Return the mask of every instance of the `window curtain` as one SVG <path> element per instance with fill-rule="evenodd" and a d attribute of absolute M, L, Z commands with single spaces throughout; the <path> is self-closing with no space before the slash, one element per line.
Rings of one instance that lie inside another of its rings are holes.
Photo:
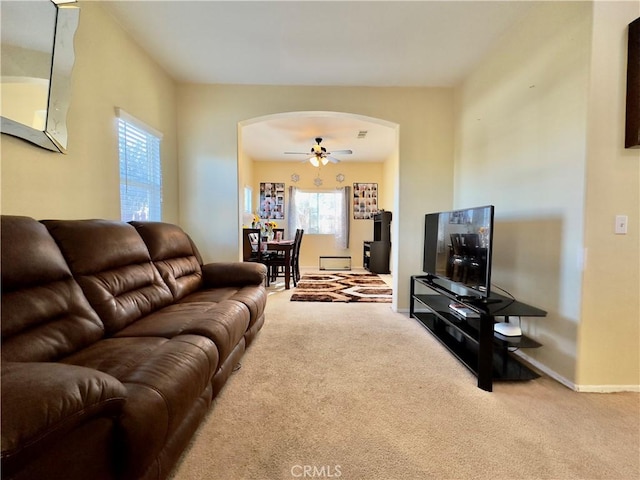
<path fill-rule="evenodd" d="M 293 241 L 297 227 L 296 200 L 297 187 L 291 186 L 289 188 L 289 202 L 287 214 L 287 227 L 285 230 L 285 238 Z"/>
<path fill-rule="evenodd" d="M 335 237 L 336 243 L 336 247 L 340 249 L 345 249 L 349 248 L 350 228 L 350 215 L 351 193 L 351 187 L 347 186 L 339 189 L 339 194 L 337 197 L 337 211 L 339 214 L 336 220 L 336 232 Z"/>

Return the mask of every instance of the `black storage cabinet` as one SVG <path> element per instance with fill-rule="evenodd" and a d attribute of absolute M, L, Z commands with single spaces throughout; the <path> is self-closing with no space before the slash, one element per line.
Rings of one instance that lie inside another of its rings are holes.
<path fill-rule="evenodd" d="M 363 267 L 373 273 L 377 273 L 386 274 L 390 273 L 390 260 L 391 242 L 390 225 L 392 218 L 392 213 L 387 211 L 380 211 L 374 215 L 373 241 L 365 241 L 363 248 Z"/>

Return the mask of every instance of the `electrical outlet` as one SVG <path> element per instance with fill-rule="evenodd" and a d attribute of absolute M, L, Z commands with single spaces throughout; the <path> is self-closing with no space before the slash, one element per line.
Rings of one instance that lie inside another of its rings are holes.
<path fill-rule="evenodd" d="M 624 215 L 617 215 L 615 219 L 615 234 L 627 234 L 628 222 L 628 216 Z"/>

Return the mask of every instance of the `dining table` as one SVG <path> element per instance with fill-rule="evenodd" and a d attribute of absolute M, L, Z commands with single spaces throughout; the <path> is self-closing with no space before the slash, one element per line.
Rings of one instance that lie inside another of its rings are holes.
<path fill-rule="evenodd" d="M 262 247 L 268 252 L 284 252 L 285 279 L 285 289 L 290 289 L 291 269 L 291 255 L 293 250 L 294 244 L 294 240 L 272 240 L 266 242 L 266 247 Z"/>

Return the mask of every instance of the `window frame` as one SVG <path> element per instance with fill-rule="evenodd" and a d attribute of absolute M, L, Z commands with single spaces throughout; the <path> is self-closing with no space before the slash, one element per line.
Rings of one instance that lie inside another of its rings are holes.
<path fill-rule="evenodd" d="M 122 221 L 140 220 L 161 221 L 163 212 L 163 180 L 161 147 L 163 134 L 157 130 L 141 121 L 120 108 L 116 108 L 118 145 L 118 157 L 120 200 L 120 217 Z M 125 205 L 128 187 L 136 188 L 139 193 L 146 194 L 147 198 L 146 206 L 146 214 L 138 216 L 132 214 L 132 210 Z M 122 131 L 128 128 L 140 139 L 144 138 L 143 147 L 138 151 L 127 150 L 126 139 L 122 135 Z M 146 163 L 147 172 L 145 173 L 143 168 L 136 172 L 126 167 L 129 156 L 144 155 L 145 151 L 147 156 Z M 142 179 L 133 177 L 128 172 L 142 173 Z"/>
<path fill-rule="evenodd" d="M 341 194 L 338 190 L 314 190 L 301 188 L 297 188 L 296 195 L 300 194 L 309 195 L 315 195 L 317 199 L 315 203 L 319 206 L 320 202 L 319 195 L 331 195 L 335 197 Z M 309 225 L 299 225 L 296 219 L 296 228 L 302 228 L 305 230 L 305 234 L 314 235 L 328 235 L 335 236 L 335 229 L 328 227 L 331 231 L 321 231 L 319 227 L 317 232 L 311 228 L 311 216 L 309 219 Z M 333 224 L 334 226 L 340 213 L 337 210 L 338 206 L 335 198 L 334 199 L 334 209 Z M 321 209 L 317 208 L 316 214 L 316 225 L 320 226 L 322 220 L 318 217 L 317 213 Z M 298 198 L 295 199 L 296 211 L 299 207 L 300 202 Z M 297 210 L 295 213 L 297 218 Z"/>

